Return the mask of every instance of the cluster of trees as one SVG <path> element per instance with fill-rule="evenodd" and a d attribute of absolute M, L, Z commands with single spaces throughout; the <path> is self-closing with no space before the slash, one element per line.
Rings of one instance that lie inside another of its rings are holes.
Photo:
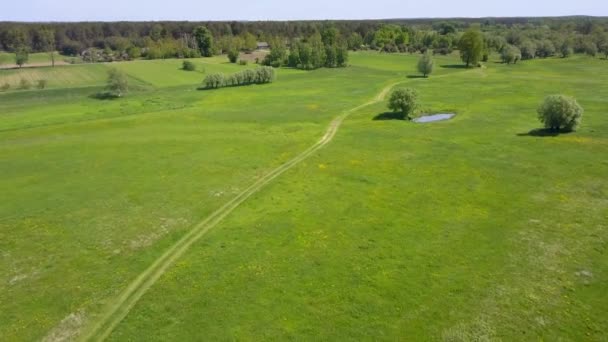
<path fill-rule="evenodd" d="M 311 70 L 326 67 L 331 68 L 342 67 L 346 67 L 348 62 L 348 47 L 346 41 L 335 27 L 326 27 L 320 33 L 316 33 L 303 39 L 298 39 L 291 42 L 288 47 L 279 37 L 275 38 L 270 41 L 270 53 L 266 56 L 262 62 L 263 65 L 276 67 L 285 66 L 307 70 Z"/>
<path fill-rule="evenodd" d="M 255 69 L 248 69 L 226 76 L 221 73 L 213 73 L 206 76 L 203 82 L 204 85 L 204 89 L 215 89 L 223 87 L 238 86 L 257 84 L 272 83 L 275 79 L 275 71 L 272 67 L 262 66 Z"/>
<path fill-rule="evenodd" d="M 270 65 L 288 65 L 305 69 L 346 64 L 347 50 L 372 49 L 387 52 L 425 52 L 430 49 L 435 53 L 447 54 L 467 43 L 474 53 L 462 57 L 470 66 L 492 53 L 499 53 L 506 63 L 514 63 L 519 60 L 556 56 L 567 57 L 574 53 L 584 53 L 594 56 L 600 54 L 608 58 L 608 22 L 607 18 L 564 17 L 560 18 L 510 18 L 441 20 L 425 19 L 403 20 L 376 20 L 263 22 L 182 22 L 52 23 L 38 24 L 0 22 L 0 50 L 14 52 L 21 63 L 27 63 L 27 52 L 48 52 L 51 60 L 55 60 L 55 50 L 67 56 L 80 56 L 85 52 L 85 61 L 107 61 L 146 58 L 150 59 L 175 57 L 182 58 L 228 54 L 235 63 L 239 52 L 250 52 L 256 48 L 258 42 L 268 42 L 273 49 L 265 64 Z M 470 32 L 474 26 L 482 40 L 481 53 L 478 53 L 477 39 Z"/>

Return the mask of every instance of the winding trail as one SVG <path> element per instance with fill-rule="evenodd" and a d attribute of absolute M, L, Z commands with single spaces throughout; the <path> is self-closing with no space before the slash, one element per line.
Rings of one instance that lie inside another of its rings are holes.
<path fill-rule="evenodd" d="M 110 335 L 115 328 L 127 315 L 132 308 L 145 293 L 164 273 L 170 267 L 198 240 L 221 221 L 242 203 L 259 190 L 279 176 L 329 143 L 334 137 L 344 119 L 354 112 L 363 108 L 382 101 L 393 87 L 402 83 L 411 82 L 411 80 L 397 82 L 387 86 L 371 100 L 363 104 L 343 112 L 332 121 L 321 139 L 316 143 L 292 159 L 283 164 L 262 177 L 231 200 L 212 213 L 205 219 L 196 225 L 166 251 L 121 292 L 119 296 L 111 301 L 96 320 L 81 336 L 81 340 L 103 341 Z"/>

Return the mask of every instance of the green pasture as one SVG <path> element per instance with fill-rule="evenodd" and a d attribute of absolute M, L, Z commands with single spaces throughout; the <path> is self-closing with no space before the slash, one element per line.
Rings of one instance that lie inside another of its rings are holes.
<path fill-rule="evenodd" d="M 75 339 L 98 320 L 106 305 L 185 233 L 256 180 L 318 141 L 333 118 L 372 99 L 384 88 L 395 83 L 417 89 L 424 112 L 456 112 L 453 120 L 426 124 L 376 118 L 387 110 L 384 102 L 362 107 L 346 118 L 333 141 L 248 199 L 199 241 L 162 275 L 109 336 L 109 340 L 406 340 L 601 341 L 608 329 L 608 261 L 605 257 L 608 237 L 608 82 L 608 61 L 583 57 L 526 61 L 509 66 L 489 61 L 484 68 L 464 69 L 456 56 L 436 57 L 435 71 L 429 79 L 416 78 L 417 55 L 352 53 L 349 68 L 303 71 L 279 69 L 274 84 L 197 91 L 205 72 L 234 72 L 251 66 L 230 65 L 220 58 L 194 60 L 200 71 L 180 71 L 181 60 L 145 61 L 0 71 L 0 80 L 51 71 L 63 76 L 45 90 L 0 92 L 0 228 L 0 334 L 5 340 Z M 578 132 L 539 137 L 535 109 L 545 96 L 556 92 L 574 96 L 586 110 Z M 133 89 L 124 99 L 99 100 L 91 96 L 103 88 L 109 65 L 126 71 Z"/>

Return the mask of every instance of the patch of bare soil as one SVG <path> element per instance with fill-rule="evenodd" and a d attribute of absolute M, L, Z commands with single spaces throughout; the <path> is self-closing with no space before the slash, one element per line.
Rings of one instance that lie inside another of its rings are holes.
<path fill-rule="evenodd" d="M 250 53 L 242 53 L 238 56 L 240 60 L 244 60 L 250 63 L 255 63 L 256 59 L 257 58 L 260 62 L 264 59 L 266 55 L 268 55 L 270 51 L 266 50 L 257 50 Z"/>

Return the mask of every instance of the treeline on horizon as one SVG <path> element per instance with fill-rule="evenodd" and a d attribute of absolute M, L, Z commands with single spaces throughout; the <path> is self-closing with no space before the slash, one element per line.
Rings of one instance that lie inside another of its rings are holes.
<path fill-rule="evenodd" d="M 147 58 L 151 59 L 177 57 L 186 58 L 255 50 L 258 42 L 267 42 L 271 49 L 269 56 L 261 63 L 274 66 L 288 65 L 308 69 L 325 66 L 344 66 L 347 59 L 346 50 L 372 49 L 387 52 L 424 52 L 430 48 L 435 53 L 447 54 L 456 49 L 463 33 L 471 28 L 478 29 L 483 35 L 486 53 L 502 51 L 515 48 L 520 50 L 523 58 L 544 57 L 574 53 L 587 53 L 591 55 L 608 52 L 608 18 L 598 17 L 554 17 L 546 18 L 413 19 L 304 21 L 271 21 L 191 22 L 166 21 L 162 22 L 103 22 L 35 23 L 0 22 L 0 50 L 17 53 L 44 52 L 58 51 L 65 56 L 78 56 L 89 62 Z"/>

